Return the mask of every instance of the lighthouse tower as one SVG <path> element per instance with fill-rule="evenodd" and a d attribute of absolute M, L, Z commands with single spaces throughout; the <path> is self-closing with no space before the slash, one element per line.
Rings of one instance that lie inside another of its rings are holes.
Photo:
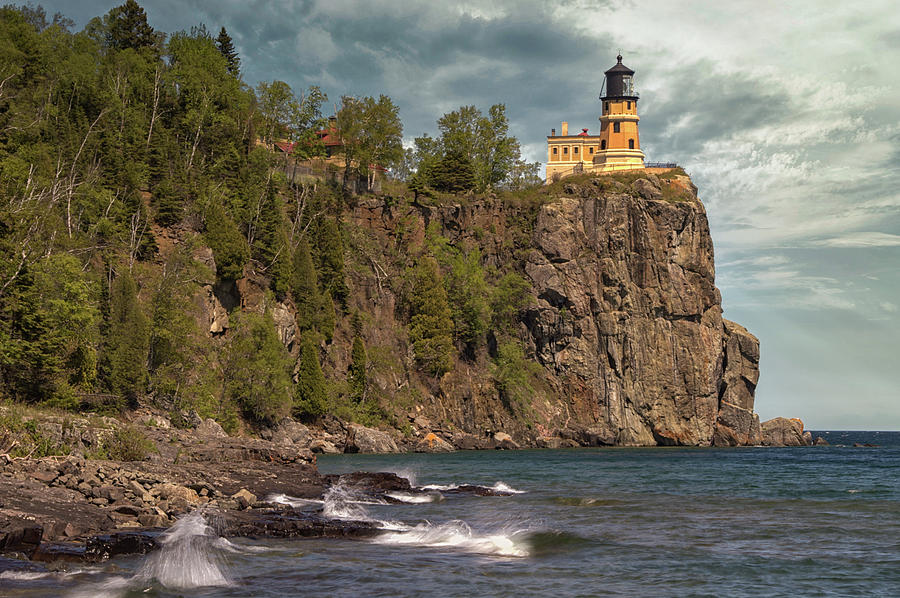
<path fill-rule="evenodd" d="M 633 76 L 635 72 L 622 64 L 622 55 L 617 55 L 617 64 L 605 72 L 605 95 L 601 95 L 602 106 L 601 125 L 599 137 L 599 147 L 593 158 L 594 171 L 626 170 L 644 167 L 644 155 L 640 148 L 638 128 L 639 118 L 637 112 L 638 93 L 634 89 Z"/>

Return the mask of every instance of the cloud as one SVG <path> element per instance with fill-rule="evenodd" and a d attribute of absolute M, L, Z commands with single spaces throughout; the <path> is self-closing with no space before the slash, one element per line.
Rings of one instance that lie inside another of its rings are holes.
<path fill-rule="evenodd" d="M 850 248 L 889 247 L 900 247 L 900 235 L 876 232 L 854 232 L 838 236 L 813 242 L 814 245 L 825 247 Z"/>

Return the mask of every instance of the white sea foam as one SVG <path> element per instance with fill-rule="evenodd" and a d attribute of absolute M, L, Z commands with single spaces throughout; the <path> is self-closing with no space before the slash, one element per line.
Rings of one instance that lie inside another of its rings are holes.
<path fill-rule="evenodd" d="M 213 542 L 213 546 L 224 551 L 232 553 L 252 553 L 267 552 L 274 549 L 265 546 L 261 546 L 240 544 L 236 544 L 223 537 L 219 537 Z"/>
<path fill-rule="evenodd" d="M 521 535 L 521 531 L 509 533 L 489 533 L 481 534 L 474 532 L 468 524 L 458 519 L 443 524 L 435 525 L 425 522 L 403 532 L 391 532 L 383 534 L 372 540 L 376 543 L 388 545 L 408 545 L 441 548 L 449 548 L 471 553 L 511 557 L 527 557 L 529 553 L 527 545 L 517 539 Z"/>
<path fill-rule="evenodd" d="M 464 485 L 468 485 L 475 486 L 491 490 L 513 494 L 521 494 L 527 491 L 516 489 L 501 481 L 497 481 L 494 485 L 490 486 L 471 484 L 449 484 L 445 485 L 431 484 L 420 487 L 424 490 L 448 491 L 452 491 L 457 489 Z"/>
<path fill-rule="evenodd" d="M 420 494 L 415 494 L 404 492 L 386 492 L 385 495 L 400 502 L 412 504 L 417 504 L 435 502 L 442 500 L 443 497 L 438 493 Z"/>
<path fill-rule="evenodd" d="M 372 518 L 364 505 L 386 505 L 385 501 L 365 500 L 360 500 L 360 496 L 352 490 L 338 484 L 328 489 L 324 496 L 324 505 L 322 514 L 326 517 L 343 520 L 368 522 L 376 524 L 379 528 L 387 530 L 407 530 L 409 526 L 401 522 Z"/>
<path fill-rule="evenodd" d="M 408 480 L 411 486 L 415 487 L 418 475 L 417 471 L 407 468 L 403 468 L 401 469 L 396 469 L 390 472 L 394 473 L 400 477 Z"/>
<path fill-rule="evenodd" d="M 216 543 L 219 539 L 207 522 L 202 513 L 197 510 L 180 519 L 159 538 L 161 548 L 147 557 L 135 576 L 135 581 L 148 581 L 155 580 L 168 589 L 188 589 L 209 586 L 226 586 L 231 584 L 218 553 Z"/>
<path fill-rule="evenodd" d="M 314 505 L 320 505 L 324 504 L 324 500 L 293 497 L 285 494 L 272 494 L 267 497 L 265 501 L 272 503 L 288 505 L 295 508 L 299 508 Z"/>
<path fill-rule="evenodd" d="M 53 575 L 53 572 L 43 571 L 16 571 L 8 570 L 6 571 L 0 572 L 0 580 L 27 581 L 41 579 Z"/>

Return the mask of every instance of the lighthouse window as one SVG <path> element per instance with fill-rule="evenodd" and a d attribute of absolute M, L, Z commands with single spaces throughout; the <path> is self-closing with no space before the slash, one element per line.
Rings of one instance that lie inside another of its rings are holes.
<path fill-rule="evenodd" d="M 614 133 L 619 133 L 620 131 L 620 123 L 618 122 L 614 122 L 613 125 L 613 129 Z"/>
<path fill-rule="evenodd" d="M 579 149 L 578 147 L 574 147 L 573 150 L 573 154 L 575 154 L 579 153 Z"/>
<path fill-rule="evenodd" d="M 633 139 L 629 139 L 629 149 L 634 149 L 635 145 L 635 140 Z"/>
<path fill-rule="evenodd" d="M 553 147 L 552 152 L 555 156 L 558 152 L 558 148 Z"/>
<path fill-rule="evenodd" d="M 631 110 L 631 101 L 627 101 L 626 104 L 626 108 L 629 110 Z"/>
<path fill-rule="evenodd" d="M 566 155 L 568 154 L 568 147 L 564 147 L 563 150 L 563 154 Z"/>
<path fill-rule="evenodd" d="M 601 140 L 601 145 L 600 149 L 602 150 L 605 150 L 606 148 L 606 140 Z"/>
<path fill-rule="evenodd" d="M 609 104 L 608 102 L 604 102 L 604 112 L 608 113 L 609 111 Z"/>
<path fill-rule="evenodd" d="M 593 154 L 594 152 L 594 148 L 592 147 L 590 148 L 589 149 L 589 154 Z"/>

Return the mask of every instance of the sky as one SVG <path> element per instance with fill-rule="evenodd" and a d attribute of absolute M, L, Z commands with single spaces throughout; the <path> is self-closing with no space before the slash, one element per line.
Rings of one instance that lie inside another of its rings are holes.
<path fill-rule="evenodd" d="M 900 13 L 894 0 L 847 1 L 602 1 L 262 0 L 141 0 L 153 28 L 170 33 L 202 23 L 215 33 L 225 25 L 239 51 L 246 83 L 283 79 L 297 92 L 318 84 L 335 104 L 342 95 L 389 95 L 399 107 L 407 145 L 424 133 L 436 134 L 436 119 L 459 106 L 503 103 L 527 160 L 545 161 L 546 136 L 565 119 L 572 130 L 597 130 L 603 72 L 614 64 L 618 50 L 636 74 L 642 147 L 649 161 L 675 161 L 691 174 L 708 212 L 716 253 L 717 277 L 726 317 L 743 325 L 761 340 L 761 374 L 755 405 L 762 420 L 778 416 L 801 417 L 809 429 L 900 430 Z M 48 13 L 61 12 L 81 26 L 121 2 L 105 0 L 42 1 Z"/>

